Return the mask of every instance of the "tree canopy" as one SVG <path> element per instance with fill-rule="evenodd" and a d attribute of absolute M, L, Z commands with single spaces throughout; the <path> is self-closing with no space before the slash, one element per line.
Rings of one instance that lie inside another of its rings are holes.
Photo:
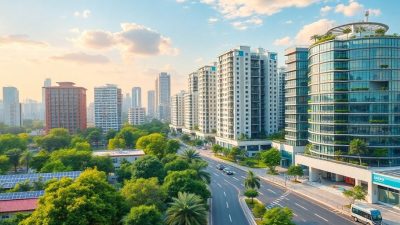
<path fill-rule="evenodd" d="M 158 178 L 160 182 L 164 179 L 165 175 L 165 172 L 164 167 L 160 160 L 156 157 L 151 155 L 147 155 L 147 156 L 142 157 L 135 161 L 132 165 L 132 177 L 137 179 L 138 178 L 145 178 L 145 179 L 149 178 L 154 177 Z"/>
<path fill-rule="evenodd" d="M 292 210 L 286 207 L 283 208 L 279 207 L 274 207 L 274 208 L 267 210 L 263 217 L 262 224 L 263 225 L 296 225 L 294 224 L 296 223 L 292 222 L 293 214 Z"/>
<path fill-rule="evenodd" d="M 132 207 L 129 213 L 124 217 L 123 222 L 124 225 L 163 225 L 162 215 L 158 209 L 153 205 L 150 206 L 146 205 L 140 205 L 142 206 Z"/>
<path fill-rule="evenodd" d="M 262 160 L 266 165 L 269 169 L 270 173 L 275 174 L 276 172 L 275 167 L 276 169 L 276 166 L 280 165 L 281 157 L 279 150 L 275 149 L 276 148 L 272 148 L 268 150 L 261 153 L 261 158 Z"/>

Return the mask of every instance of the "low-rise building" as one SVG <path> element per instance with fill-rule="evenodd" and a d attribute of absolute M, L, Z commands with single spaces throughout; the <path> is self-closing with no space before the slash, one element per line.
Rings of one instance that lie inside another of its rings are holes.
<path fill-rule="evenodd" d="M 94 151 L 92 155 L 97 156 L 109 157 L 111 158 L 115 169 L 119 169 L 122 162 L 125 160 L 131 163 L 135 161 L 139 158 L 144 156 L 145 155 L 144 151 L 135 149 L 133 150 L 104 150 Z"/>

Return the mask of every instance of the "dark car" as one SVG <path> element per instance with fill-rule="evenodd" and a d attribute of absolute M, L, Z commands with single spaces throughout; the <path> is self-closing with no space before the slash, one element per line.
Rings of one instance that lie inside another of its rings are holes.
<path fill-rule="evenodd" d="M 234 172 L 230 170 L 226 170 L 225 173 L 228 175 L 233 175 L 234 173 Z"/>
<path fill-rule="evenodd" d="M 217 164 L 216 168 L 220 170 L 222 170 L 226 167 L 225 166 L 221 164 Z"/>

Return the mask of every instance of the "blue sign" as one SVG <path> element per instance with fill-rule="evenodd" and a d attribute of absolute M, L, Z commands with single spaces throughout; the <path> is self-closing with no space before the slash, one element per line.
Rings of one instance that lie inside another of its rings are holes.
<path fill-rule="evenodd" d="M 235 53 L 237 54 L 235 55 L 240 56 L 244 56 L 244 52 L 243 51 L 239 51 Z"/>
<path fill-rule="evenodd" d="M 387 187 L 398 189 L 400 189 L 400 179 L 398 178 L 393 177 L 380 174 L 374 173 L 373 173 L 372 177 L 373 183 L 379 185 L 383 185 Z"/>
<path fill-rule="evenodd" d="M 214 66 L 212 66 L 211 69 L 211 71 L 214 71 L 212 72 L 216 71 L 216 67 Z"/>
<path fill-rule="evenodd" d="M 276 53 L 272 53 L 271 52 L 270 57 L 272 60 L 276 60 L 277 56 L 277 54 Z"/>

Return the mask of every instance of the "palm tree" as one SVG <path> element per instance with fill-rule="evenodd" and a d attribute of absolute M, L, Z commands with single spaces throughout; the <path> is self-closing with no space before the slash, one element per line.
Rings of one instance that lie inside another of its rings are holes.
<path fill-rule="evenodd" d="M 30 162 L 33 157 L 33 153 L 31 151 L 27 150 L 23 152 L 20 159 L 20 164 L 25 164 L 26 168 L 26 172 L 27 174 L 29 170 L 29 166 Z"/>
<path fill-rule="evenodd" d="M 179 192 L 177 198 L 173 198 L 173 202 L 170 205 L 166 212 L 166 217 L 165 221 L 167 225 L 207 225 L 207 212 L 206 207 L 202 199 L 198 196 L 194 194 L 187 193 L 183 193 Z"/>
<path fill-rule="evenodd" d="M 194 160 L 198 160 L 200 159 L 200 155 L 199 154 L 196 150 L 192 149 L 186 149 L 182 154 L 182 158 L 186 160 L 190 163 Z"/>
<path fill-rule="evenodd" d="M 14 167 L 14 172 L 17 173 L 17 169 L 19 165 L 21 156 L 22 154 L 22 150 L 20 149 L 15 148 L 7 151 L 6 154 L 9 158 L 9 160 Z"/>
<path fill-rule="evenodd" d="M 321 36 L 316 34 L 314 36 L 313 34 L 310 38 L 312 41 L 313 39 L 315 43 L 320 37 Z"/>
<path fill-rule="evenodd" d="M 190 164 L 190 168 L 196 171 L 197 173 L 198 178 L 209 184 L 211 182 L 211 178 L 210 173 L 209 173 L 204 170 L 208 165 L 208 163 L 202 160 L 200 161 L 196 161 Z"/>
<path fill-rule="evenodd" d="M 345 28 L 343 31 L 342 30 L 343 34 L 346 34 L 348 39 L 348 36 L 352 31 L 350 27 Z"/>
<path fill-rule="evenodd" d="M 260 187 L 260 178 L 253 173 L 253 171 L 248 171 L 248 174 L 246 179 L 245 180 L 245 187 L 248 188 L 255 189 L 255 188 L 259 189 Z"/>
<path fill-rule="evenodd" d="M 350 149 L 349 154 L 356 155 L 358 155 L 359 159 L 360 165 L 362 164 L 361 157 L 361 155 L 365 154 L 367 151 L 367 145 L 363 140 L 359 139 L 354 139 L 350 142 L 349 151 Z"/>

